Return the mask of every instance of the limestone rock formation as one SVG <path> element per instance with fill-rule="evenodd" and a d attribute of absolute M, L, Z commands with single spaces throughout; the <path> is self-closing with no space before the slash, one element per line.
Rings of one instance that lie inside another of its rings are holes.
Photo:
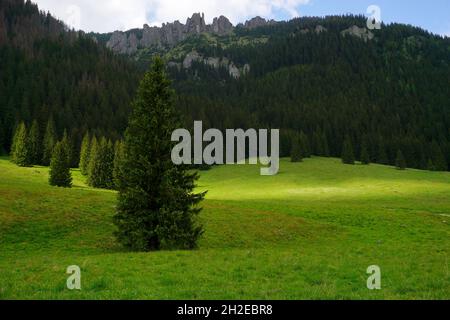
<path fill-rule="evenodd" d="M 244 27 L 251 29 L 253 29 L 259 27 L 270 25 L 272 25 L 276 23 L 274 20 L 270 20 L 268 21 L 265 19 L 259 16 L 245 22 Z"/>
<path fill-rule="evenodd" d="M 346 36 L 349 35 L 357 37 L 367 42 L 368 41 L 373 39 L 374 38 L 374 34 L 370 31 L 365 28 L 366 27 L 361 27 L 361 28 L 355 25 L 341 32 L 342 36 Z"/>
<path fill-rule="evenodd" d="M 323 32 L 327 32 L 328 30 L 324 27 L 320 25 L 318 25 L 317 27 L 316 25 L 315 32 L 317 34 L 319 34 Z"/>
<path fill-rule="evenodd" d="M 250 71 L 250 65 L 246 64 L 240 69 L 231 61 L 225 57 L 221 58 L 215 57 L 205 57 L 201 56 L 198 52 L 194 50 L 186 55 L 186 56 L 181 64 L 173 61 L 169 62 L 168 65 L 170 67 L 175 67 L 179 69 L 182 67 L 185 69 L 188 69 L 192 67 L 193 62 L 199 62 L 209 66 L 215 69 L 222 67 L 226 69 L 233 78 L 237 79 L 244 75 L 248 74 Z"/>
<path fill-rule="evenodd" d="M 229 20 L 229 19 L 224 16 L 220 16 L 219 18 L 214 18 L 211 28 L 210 32 L 220 35 L 226 35 L 232 32 L 233 30 L 233 25 Z"/>
<path fill-rule="evenodd" d="M 131 55 L 137 52 L 138 48 L 149 48 L 153 47 L 162 48 L 171 48 L 187 38 L 188 36 L 207 32 L 222 36 L 227 35 L 233 32 L 234 27 L 227 17 L 223 16 L 214 19 L 211 25 L 206 25 L 204 14 L 196 13 L 192 15 L 192 17 L 187 19 L 186 24 L 176 21 L 172 23 L 166 23 L 159 27 L 151 27 L 146 24 L 143 26 L 142 35 L 134 30 L 123 32 L 118 31 L 114 32 L 107 43 L 107 47 L 118 53 Z M 268 21 L 260 17 L 256 17 L 246 22 L 244 27 L 253 29 L 258 27 L 277 23 L 273 20 Z"/>

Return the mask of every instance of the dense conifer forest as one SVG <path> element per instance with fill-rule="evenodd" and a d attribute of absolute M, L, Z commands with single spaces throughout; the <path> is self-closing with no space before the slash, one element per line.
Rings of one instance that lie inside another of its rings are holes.
<path fill-rule="evenodd" d="M 449 170 L 450 157 L 450 39 L 434 35 L 415 27 L 397 24 L 383 25 L 381 30 L 374 30 L 374 39 L 365 41 L 357 37 L 342 35 L 342 31 L 354 25 L 364 27 L 367 20 L 361 16 L 334 16 L 323 18 L 302 18 L 254 29 L 236 28 L 232 37 L 242 39 L 265 39 L 247 44 L 238 41 L 230 42 L 226 35 L 211 43 L 204 35 L 188 38 L 177 48 L 193 48 L 205 57 L 225 57 L 239 66 L 250 65 L 250 73 L 235 80 L 226 70 L 195 62 L 187 69 L 173 67 L 169 69 L 177 94 L 176 103 L 188 129 L 195 120 L 204 120 L 204 127 L 227 128 L 281 128 L 281 156 L 290 156 L 294 149 L 297 158 L 312 155 L 342 157 L 350 148 L 354 158 L 365 163 L 398 164 L 399 154 L 407 167 L 436 170 Z M 22 121 L 38 147 L 32 162 L 50 164 L 51 149 L 63 136 L 65 130 L 73 150 L 71 166 L 79 165 L 82 139 L 88 133 L 100 141 L 105 137 L 111 154 L 113 144 L 123 136 L 136 87 L 147 65 L 147 58 L 137 63 L 127 57 L 115 55 L 90 35 L 71 30 L 30 2 L 19 0 L 3 0 L 0 5 L 0 150 L 9 154 L 16 129 L 23 130 Z M 313 32 L 319 24 L 327 31 Z"/>

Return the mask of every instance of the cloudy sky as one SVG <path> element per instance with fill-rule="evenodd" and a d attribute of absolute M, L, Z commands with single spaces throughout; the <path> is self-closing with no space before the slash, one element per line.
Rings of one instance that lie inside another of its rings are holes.
<path fill-rule="evenodd" d="M 164 22 L 179 20 L 184 23 L 187 17 L 196 12 L 204 12 L 206 21 L 210 23 L 215 16 L 225 15 L 235 24 L 257 15 L 278 20 L 288 19 L 299 16 L 321 16 L 331 14 L 358 13 L 365 14 L 369 5 L 378 5 L 381 10 L 381 19 L 386 22 L 399 22 L 417 25 L 436 33 L 450 35 L 450 0 L 417 1 L 407 0 L 268 0 L 34 0 L 42 10 L 49 11 L 55 16 L 61 19 L 73 27 L 87 31 L 106 32 L 142 27 L 145 22 L 151 25 L 159 25 Z"/>

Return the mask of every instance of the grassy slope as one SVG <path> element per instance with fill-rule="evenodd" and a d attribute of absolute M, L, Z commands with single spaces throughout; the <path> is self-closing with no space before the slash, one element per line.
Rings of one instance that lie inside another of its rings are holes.
<path fill-rule="evenodd" d="M 46 168 L 17 168 L 4 159 L 0 159 L 0 299 L 28 298 L 49 299 L 105 299 L 238 299 L 366 299 L 385 298 L 389 299 L 450 298 L 449 254 L 450 250 L 450 174 L 410 170 L 402 172 L 383 166 L 344 166 L 336 159 L 313 159 L 300 164 L 282 163 L 282 171 L 277 177 L 260 177 L 257 167 L 240 166 L 216 168 L 203 174 L 199 188 L 210 190 L 202 217 L 206 231 L 198 250 L 190 252 L 127 253 L 117 246 L 112 235 L 114 228 L 111 222 L 115 203 L 115 192 L 87 189 L 78 172 L 74 172 L 76 188 L 69 190 L 48 187 Z M 366 289 L 366 268 L 372 264 L 380 265 L 383 273 L 383 290 L 375 292 Z M 72 292 L 65 289 L 66 278 L 65 269 L 74 264 L 82 268 L 82 292 Z"/>

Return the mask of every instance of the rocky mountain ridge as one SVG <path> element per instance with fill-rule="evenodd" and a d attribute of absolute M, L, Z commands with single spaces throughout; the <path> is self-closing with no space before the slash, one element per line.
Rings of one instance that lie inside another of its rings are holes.
<path fill-rule="evenodd" d="M 211 25 L 206 24 L 204 14 L 196 13 L 192 15 L 192 17 L 187 19 L 186 24 L 183 24 L 179 21 L 163 24 L 162 27 L 151 27 L 145 23 L 142 29 L 136 29 L 125 32 L 115 31 L 105 45 L 116 53 L 132 55 L 137 52 L 139 48 L 148 48 L 152 47 L 163 48 L 171 48 L 191 35 L 206 33 L 210 33 L 218 35 L 226 35 L 232 33 L 235 27 L 226 16 L 215 17 Z M 247 21 L 243 24 L 239 24 L 238 27 L 252 29 L 263 26 L 276 24 L 277 22 L 273 20 L 267 20 L 260 17 L 256 17 Z"/>

